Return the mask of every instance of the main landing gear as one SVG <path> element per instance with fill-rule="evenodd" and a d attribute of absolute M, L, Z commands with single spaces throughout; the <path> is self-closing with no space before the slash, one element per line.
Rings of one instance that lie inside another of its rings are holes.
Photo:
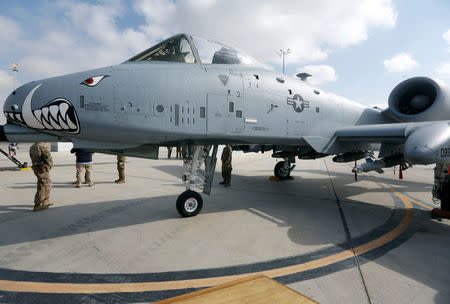
<path fill-rule="evenodd" d="M 213 151 L 211 156 L 208 156 L 209 146 L 199 146 L 189 145 L 187 151 L 187 155 L 184 160 L 184 173 L 182 177 L 183 182 L 185 183 L 186 191 L 180 194 L 176 202 L 176 206 L 177 210 L 182 217 L 189 217 L 196 216 L 201 211 L 203 204 L 203 200 L 200 194 L 191 189 L 195 187 L 203 188 L 203 193 L 210 195 L 211 187 L 215 170 L 217 150 L 217 145 L 214 145 Z M 203 172 L 200 168 L 203 163 L 205 163 L 205 171 Z"/>
<path fill-rule="evenodd" d="M 289 178 L 292 171 L 295 167 L 295 165 L 291 165 L 291 163 L 295 162 L 295 157 L 288 157 L 284 158 L 284 161 L 280 161 L 275 165 L 274 172 L 275 177 L 276 177 L 282 180 L 287 179 Z"/>

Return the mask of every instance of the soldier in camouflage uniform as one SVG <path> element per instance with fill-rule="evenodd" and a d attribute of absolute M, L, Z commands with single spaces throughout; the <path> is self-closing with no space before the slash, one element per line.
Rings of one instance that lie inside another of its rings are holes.
<path fill-rule="evenodd" d="M 450 163 L 437 163 L 434 172 L 434 180 L 435 180 L 433 189 L 432 194 L 433 192 L 433 200 L 438 200 L 441 204 L 441 210 L 450 211 Z"/>
<path fill-rule="evenodd" d="M 187 156 L 187 145 L 182 145 L 181 150 L 181 155 L 184 160 Z"/>
<path fill-rule="evenodd" d="M 114 182 L 116 183 L 125 183 L 125 160 L 126 160 L 125 156 L 121 155 L 117 155 L 117 168 L 119 176 L 119 179 Z"/>
<path fill-rule="evenodd" d="M 232 163 L 232 150 L 231 146 L 227 144 L 224 148 L 221 156 L 222 166 L 222 171 L 223 181 L 219 183 L 222 184 L 226 187 L 230 186 L 231 179 Z"/>
<path fill-rule="evenodd" d="M 168 151 L 168 157 L 170 160 L 171 156 L 173 147 L 171 146 L 169 146 L 167 147 Z"/>
<path fill-rule="evenodd" d="M 34 201 L 34 206 L 33 211 L 38 211 L 46 209 L 53 204 L 49 200 L 50 193 L 52 186 L 49 172 L 53 165 L 52 157 L 49 150 L 43 142 L 39 142 L 32 145 L 29 152 L 32 163 L 32 168 L 37 178 L 37 190 Z"/>

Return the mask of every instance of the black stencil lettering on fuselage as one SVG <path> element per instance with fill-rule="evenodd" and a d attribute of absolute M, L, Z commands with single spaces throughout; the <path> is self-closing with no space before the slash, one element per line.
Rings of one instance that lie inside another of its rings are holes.
<path fill-rule="evenodd" d="M 450 157 L 450 147 L 446 148 L 441 148 L 441 157 L 443 158 Z"/>

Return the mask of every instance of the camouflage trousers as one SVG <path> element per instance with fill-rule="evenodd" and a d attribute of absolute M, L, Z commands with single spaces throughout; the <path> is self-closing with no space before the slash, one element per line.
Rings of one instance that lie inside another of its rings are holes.
<path fill-rule="evenodd" d="M 76 164 L 76 181 L 77 185 L 81 185 L 82 181 L 83 168 L 85 171 L 84 178 L 86 183 L 91 184 L 92 184 L 92 165 L 80 164 Z"/>
<path fill-rule="evenodd" d="M 226 166 L 222 165 L 222 175 L 224 183 L 225 184 L 230 184 L 231 182 L 231 177 L 232 167 L 230 166 Z"/>
<path fill-rule="evenodd" d="M 37 178 L 37 190 L 35 195 L 34 204 L 36 205 L 40 205 L 45 202 L 47 201 L 48 202 L 52 186 L 49 171 L 45 166 L 33 166 L 33 171 Z"/>
<path fill-rule="evenodd" d="M 119 164 L 118 163 L 117 168 L 119 176 L 119 180 L 124 181 L 125 179 L 125 164 L 123 163 Z"/>

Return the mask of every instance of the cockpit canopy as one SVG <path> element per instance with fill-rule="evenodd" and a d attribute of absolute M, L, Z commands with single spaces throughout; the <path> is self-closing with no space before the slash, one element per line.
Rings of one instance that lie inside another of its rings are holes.
<path fill-rule="evenodd" d="M 128 60 L 127 62 L 150 61 L 159 61 L 172 62 L 191 63 L 214 64 L 233 64 L 257 66 L 263 66 L 253 58 L 233 48 L 220 43 L 199 37 L 190 35 L 181 34 L 172 37 L 152 47 Z"/>

